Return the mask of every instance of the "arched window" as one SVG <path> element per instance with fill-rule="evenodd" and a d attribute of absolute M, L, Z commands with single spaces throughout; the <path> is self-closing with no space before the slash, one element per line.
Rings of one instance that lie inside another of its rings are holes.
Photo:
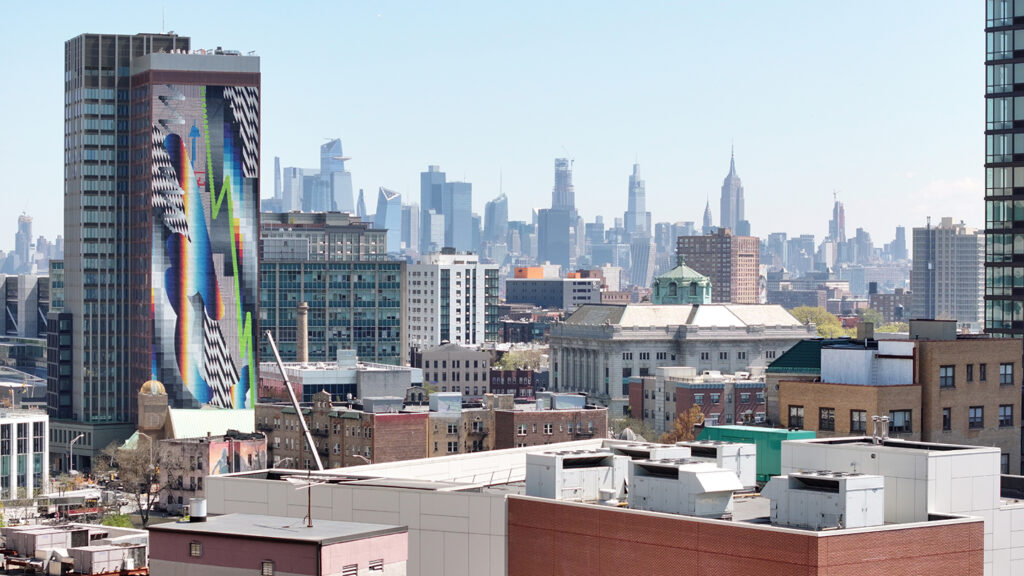
<path fill-rule="evenodd" d="M 698 286 L 697 282 L 691 282 L 690 285 L 690 295 L 695 297 L 698 293 Z"/>
<path fill-rule="evenodd" d="M 678 288 L 676 283 L 674 282 L 673 282 L 669 284 L 669 296 L 677 296 L 677 292 Z"/>

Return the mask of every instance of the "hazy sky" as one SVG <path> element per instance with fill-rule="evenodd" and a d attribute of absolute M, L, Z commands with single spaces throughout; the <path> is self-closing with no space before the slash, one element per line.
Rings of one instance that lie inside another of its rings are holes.
<path fill-rule="evenodd" d="M 473 182 L 475 211 L 497 195 L 501 173 L 511 219 L 529 219 L 531 208 L 549 206 L 555 156 L 573 156 L 577 206 L 587 221 L 602 213 L 607 223 L 624 212 L 631 164 L 639 158 L 654 221 L 700 220 L 708 196 L 717 224 L 719 190 L 728 168 L 730 143 L 734 142 L 753 233 L 826 234 L 834 189 L 846 206 L 848 236 L 859 226 L 869 231 L 878 246 L 893 239 L 895 225 L 917 226 L 946 215 L 976 226 L 983 225 L 984 4 L 981 0 L 653 2 L 335 2 L 17 2 L 5 7 L 0 26 L 1 173 L 0 248 L 13 248 L 17 214 L 25 210 L 35 218 L 35 232 L 52 238 L 62 231 L 63 41 L 83 32 L 131 33 L 160 31 L 162 9 L 166 29 L 192 37 L 194 48 L 221 46 L 261 55 L 263 196 L 273 193 L 273 158 L 280 155 L 283 166 L 317 167 L 319 146 L 326 138 L 341 137 L 356 188 L 366 189 L 368 209 L 374 210 L 378 185 L 390 188 L 417 202 L 419 172 L 436 163 L 452 178 Z"/>

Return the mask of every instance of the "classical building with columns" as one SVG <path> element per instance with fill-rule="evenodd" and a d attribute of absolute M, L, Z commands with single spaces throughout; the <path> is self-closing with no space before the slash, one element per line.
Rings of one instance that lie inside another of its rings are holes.
<path fill-rule="evenodd" d="M 697 368 L 698 373 L 707 370 L 730 374 L 746 372 L 753 376 L 762 374 L 770 363 L 799 341 L 816 336 L 815 326 L 802 324 L 779 305 L 740 305 L 732 304 L 664 305 L 631 304 L 627 306 L 592 304 L 583 306 L 561 323 L 552 325 L 549 336 L 551 360 L 551 386 L 552 390 L 583 392 L 611 407 L 610 419 L 620 417 L 628 403 L 628 380 L 633 377 L 653 376 L 657 367 L 686 366 Z"/>

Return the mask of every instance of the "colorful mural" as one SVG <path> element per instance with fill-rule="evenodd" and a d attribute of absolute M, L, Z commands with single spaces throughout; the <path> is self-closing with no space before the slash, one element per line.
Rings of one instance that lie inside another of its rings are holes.
<path fill-rule="evenodd" d="M 259 102 L 258 88 L 179 85 L 154 85 L 150 94 L 152 110 L 152 241 L 151 298 L 153 329 L 151 364 L 152 378 L 164 382 L 172 407 L 195 407 L 204 404 L 230 408 L 251 408 L 255 405 L 257 370 L 255 355 L 257 304 Z"/>
<path fill-rule="evenodd" d="M 267 465 L 266 439 L 262 437 L 258 440 L 228 441 L 210 441 L 208 461 L 210 465 L 209 475 L 216 475 L 265 469 Z"/>

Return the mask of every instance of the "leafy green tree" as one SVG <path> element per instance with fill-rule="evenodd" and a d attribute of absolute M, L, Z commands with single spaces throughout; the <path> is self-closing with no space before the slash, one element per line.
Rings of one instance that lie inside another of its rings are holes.
<path fill-rule="evenodd" d="M 544 355 L 542 351 L 538 349 L 529 349 L 525 350 L 516 350 L 510 351 L 502 355 L 500 359 L 495 363 L 494 367 L 504 370 L 526 369 L 531 370 L 536 370 L 542 367 L 544 360 Z"/>
<path fill-rule="evenodd" d="M 876 328 L 876 332 L 890 333 L 903 332 L 909 332 L 909 324 L 904 322 L 895 322 L 891 323 L 885 324 Z"/>
<path fill-rule="evenodd" d="M 114 515 L 108 515 L 102 520 L 101 524 L 107 526 L 115 527 L 132 528 L 133 526 L 129 515 L 125 514 L 118 514 Z"/>
<path fill-rule="evenodd" d="M 884 317 L 879 311 L 869 308 L 868 309 L 864 309 L 858 312 L 861 322 L 872 323 L 876 329 L 884 324 Z"/>
<path fill-rule="evenodd" d="M 826 338 L 840 337 L 848 334 L 837 317 L 829 312 L 825 308 L 819 307 L 802 306 L 791 309 L 790 313 L 802 323 L 806 324 L 811 323 L 815 324 L 819 336 Z"/>

